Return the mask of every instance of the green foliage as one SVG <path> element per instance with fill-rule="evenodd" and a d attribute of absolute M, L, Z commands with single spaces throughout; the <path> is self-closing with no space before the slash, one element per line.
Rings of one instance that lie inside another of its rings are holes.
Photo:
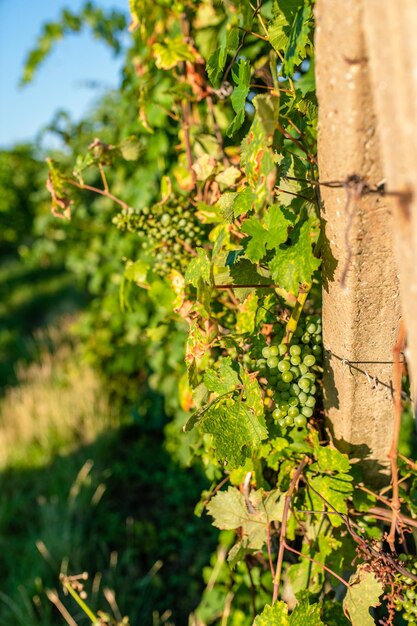
<path fill-rule="evenodd" d="M 344 607 L 348 614 L 353 626 L 371 626 L 375 623 L 373 618 L 370 614 L 369 609 L 379 604 L 379 599 L 383 592 L 383 585 L 378 581 L 373 572 L 367 571 L 363 569 L 359 569 L 351 578 L 349 582 L 350 586 L 347 592 L 344 602 Z"/>
<path fill-rule="evenodd" d="M 31 242 L 33 224 L 40 199 L 40 195 L 37 191 L 38 185 L 42 184 L 45 176 L 44 169 L 37 159 L 33 147 L 23 145 L 14 147 L 11 151 L 1 150 L 0 155 L 0 246 L 2 256 L 16 253 L 18 246 L 27 245 Z"/>
<path fill-rule="evenodd" d="M 303 626 L 307 624 L 313 626 L 324 626 L 320 616 L 320 605 L 311 605 L 305 601 L 298 604 L 289 617 L 288 610 L 285 602 L 277 602 L 272 606 L 267 605 L 261 615 L 257 616 L 252 626 Z"/>
<path fill-rule="evenodd" d="M 236 86 L 235 87 L 231 96 L 231 102 L 236 115 L 227 130 L 227 135 L 232 136 L 242 125 L 244 121 L 246 100 L 249 93 L 250 85 L 250 78 L 251 68 L 249 62 L 242 59 L 240 59 L 237 73 L 232 69 L 232 75 Z"/>
<path fill-rule="evenodd" d="M 203 492 L 197 511 L 207 510 L 221 531 L 219 548 L 204 572 L 206 588 L 192 618 L 198 624 L 262 625 L 344 624 L 340 584 L 356 571 L 343 604 L 353 623 L 365 624 L 383 592 L 404 590 L 396 555 L 380 564 L 373 547 L 383 534 L 371 512 L 374 496 L 358 496 L 358 471 L 347 456 L 320 440 L 323 435 L 320 276 L 320 210 L 316 153 L 317 107 L 314 90 L 313 17 L 311 0 L 277 0 L 255 6 L 248 2 L 211 3 L 200 0 L 131 2 L 131 38 L 120 91 L 106 96 L 93 114 L 76 127 L 60 115 L 50 126 L 66 143 L 66 152 L 50 158 L 48 184 L 53 214 L 71 221 L 38 216 L 35 228 L 49 232 L 60 228 L 60 239 L 48 247 L 48 256 L 61 259 L 93 299 L 77 324 L 87 361 L 101 374 L 109 394 L 141 422 L 156 430 L 164 428 L 166 449 L 181 465 L 196 465 L 213 484 Z M 88 6 L 79 17 L 67 14 L 29 58 L 27 79 L 56 39 L 88 22 L 117 50 L 123 20 Z M 415 484 L 409 483 L 401 496 L 415 513 Z M 45 254 L 45 244 L 37 241 L 32 252 L 34 260 Z M 187 518 L 169 521 L 171 529 L 187 527 Z M 144 536 L 151 546 L 170 538 L 166 537 Z M 172 478 L 171 492 L 180 489 Z M 222 491 L 223 479 L 231 484 Z"/>
<path fill-rule="evenodd" d="M 231 486 L 226 492 L 219 492 L 211 501 L 207 508 L 208 513 L 214 517 L 213 525 L 223 530 L 232 530 L 241 529 L 242 533 L 241 544 L 246 548 L 254 550 L 260 550 L 267 544 L 267 528 L 273 521 L 282 521 L 283 503 L 282 495 L 278 491 L 273 491 L 266 494 L 259 490 L 251 493 L 246 503 L 244 496 Z"/>

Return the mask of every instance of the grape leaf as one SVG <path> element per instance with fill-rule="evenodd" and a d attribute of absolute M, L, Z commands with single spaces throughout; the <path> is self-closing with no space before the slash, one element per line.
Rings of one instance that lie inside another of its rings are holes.
<path fill-rule="evenodd" d="M 206 251 L 202 248 L 195 248 L 198 256 L 192 259 L 188 265 L 185 275 L 185 280 L 186 284 L 191 284 L 197 288 L 202 280 L 203 283 L 211 284 L 211 264 Z"/>
<path fill-rule="evenodd" d="M 218 492 L 212 499 L 207 507 L 208 513 L 214 517 L 213 525 L 224 530 L 242 528 L 242 540 L 244 547 L 254 550 L 260 550 L 267 543 L 267 526 L 273 521 L 281 521 L 283 512 L 284 500 L 281 493 L 276 490 L 272 491 L 265 495 L 262 490 L 251 492 L 247 502 L 239 490 L 234 487 L 229 487 L 227 491 Z"/>
<path fill-rule="evenodd" d="M 118 151 L 122 158 L 128 161 L 132 161 L 137 160 L 142 150 L 142 146 L 140 141 L 136 136 L 131 136 L 122 141 L 117 147 L 117 151 Z"/>
<path fill-rule="evenodd" d="M 242 142 L 242 155 L 241 159 L 246 175 L 248 183 L 254 194 L 254 208 L 261 208 L 266 202 L 271 204 L 273 200 L 273 192 L 276 179 L 276 167 L 273 153 L 271 148 L 279 114 L 279 100 L 269 95 L 259 95 L 254 98 L 253 103 L 256 110 L 255 117 L 249 132 Z"/>
<path fill-rule="evenodd" d="M 239 32 L 237 28 L 232 28 L 228 32 L 223 42 L 220 46 L 209 58 L 206 67 L 207 73 L 210 81 L 214 87 L 219 87 L 222 77 L 228 54 L 234 55 L 239 45 Z"/>
<path fill-rule="evenodd" d="M 239 334 L 253 333 L 255 329 L 255 320 L 258 307 L 258 296 L 252 291 L 247 298 L 241 304 L 236 315 L 236 332 Z"/>
<path fill-rule="evenodd" d="M 312 250 L 312 232 L 316 222 L 316 218 L 311 217 L 302 224 L 301 227 L 295 228 L 293 232 L 291 245 L 284 248 L 278 248 L 274 256 L 269 265 L 274 282 L 278 284 L 287 291 L 297 294 L 299 290 L 299 285 L 305 283 L 310 284 L 314 272 L 320 265 L 320 260 L 315 257 Z"/>
<path fill-rule="evenodd" d="M 350 463 L 348 457 L 337 450 L 328 446 L 318 446 L 316 450 L 316 455 L 319 467 L 322 471 L 326 471 L 349 472 L 350 468 Z"/>
<path fill-rule="evenodd" d="M 254 202 L 256 199 L 256 194 L 249 188 L 251 187 L 246 187 L 241 191 L 236 194 L 233 201 L 233 206 L 234 218 L 238 217 L 243 214 L 248 212 L 252 209 Z"/>
<path fill-rule="evenodd" d="M 243 464 L 259 446 L 268 434 L 263 416 L 261 418 L 253 414 L 250 408 L 242 400 L 226 399 L 208 409 L 200 419 L 199 426 L 202 431 L 213 435 L 216 457 L 221 461 L 226 460 L 229 468 L 237 467 Z"/>
<path fill-rule="evenodd" d="M 251 377 L 247 371 L 241 368 L 240 375 L 243 387 L 244 396 L 248 405 L 257 416 L 264 416 L 264 408 L 263 397 L 261 391 L 260 386 L 256 377 Z"/>
<path fill-rule="evenodd" d="M 264 256 L 269 249 L 276 248 L 287 240 L 288 227 L 290 223 L 278 205 L 272 205 L 265 213 L 263 219 L 254 216 L 244 221 L 241 230 L 251 237 L 246 247 L 245 256 L 251 261 L 255 263 L 259 262 Z"/>
<path fill-rule="evenodd" d="M 234 390 L 238 386 L 239 382 L 238 374 L 231 367 L 231 358 L 227 358 L 220 360 L 218 370 L 208 369 L 204 375 L 204 383 L 208 390 L 219 394 L 220 395 L 227 393 Z"/>
<path fill-rule="evenodd" d="M 168 70 L 173 68 L 179 63 L 183 61 L 189 61 L 191 62 L 196 60 L 196 56 L 191 46 L 185 42 L 182 36 L 178 36 L 174 38 L 165 38 L 163 44 L 159 43 L 153 43 L 152 50 L 157 68 Z"/>
<path fill-rule="evenodd" d="M 273 606 L 267 605 L 265 607 L 261 614 L 256 617 L 253 623 L 253 626 L 289 626 L 290 622 L 288 616 L 288 609 L 286 603 L 281 601 L 277 601 Z"/>
<path fill-rule="evenodd" d="M 329 509 L 332 513 L 329 517 L 331 524 L 335 527 L 342 525 L 344 521 L 338 515 L 334 514 L 334 510 L 342 514 L 347 514 L 347 500 L 353 491 L 353 487 L 351 483 L 352 477 L 346 474 L 339 474 L 335 476 L 330 476 L 324 475 L 320 476 L 316 476 L 310 479 L 310 483 L 315 492 L 309 489 L 309 495 L 312 501 L 312 506 L 313 510 L 322 510 L 324 505 L 323 499 L 331 505 Z M 322 497 L 320 499 L 319 493 Z"/>
<path fill-rule="evenodd" d="M 324 622 L 321 619 L 320 612 L 321 614 L 321 608 L 320 604 L 311 604 L 307 601 L 301 601 L 295 608 L 290 617 L 290 626 L 325 626 Z"/>
<path fill-rule="evenodd" d="M 312 7 L 308 5 L 304 5 L 303 7 L 300 7 L 294 18 L 291 28 L 291 31 L 285 52 L 284 61 L 282 69 L 287 75 L 291 76 L 294 71 L 295 65 L 299 64 L 307 55 L 306 50 L 306 45 L 308 44 L 310 32 L 312 28 Z"/>
<path fill-rule="evenodd" d="M 384 590 L 382 583 L 377 580 L 373 572 L 366 571 L 360 566 L 355 574 L 349 580 L 350 587 L 348 589 L 343 605 L 348 614 L 353 626 L 374 626 L 375 622 L 369 611 L 370 607 L 375 607 L 380 604 L 379 599 Z"/>
<path fill-rule="evenodd" d="M 270 23 L 268 27 L 268 33 L 269 41 L 272 46 L 278 54 L 281 54 L 283 50 L 285 50 L 289 37 L 285 27 L 288 27 L 288 23 L 284 15 L 278 12 Z"/>
<path fill-rule="evenodd" d="M 251 66 L 249 61 L 240 58 L 237 74 L 235 70 L 232 70 L 232 75 L 236 86 L 231 96 L 231 102 L 236 115 L 226 131 L 227 135 L 230 137 L 242 126 L 245 116 L 245 106 L 247 97 L 249 93 L 250 87 Z"/>
<path fill-rule="evenodd" d="M 274 0 L 272 12 L 273 18 L 268 26 L 268 34 L 270 43 L 277 53 L 281 55 L 283 51 L 287 48 L 291 30 L 291 26 L 294 22 L 295 16 L 300 9 L 302 9 L 304 3 L 303 0 Z"/>
<path fill-rule="evenodd" d="M 51 158 L 46 159 L 49 170 L 48 177 L 46 183 L 46 188 L 51 196 L 51 211 L 54 216 L 65 219 L 71 219 L 71 205 L 73 204 L 73 200 L 69 196 L 66 186 L 65 177 Z"/>

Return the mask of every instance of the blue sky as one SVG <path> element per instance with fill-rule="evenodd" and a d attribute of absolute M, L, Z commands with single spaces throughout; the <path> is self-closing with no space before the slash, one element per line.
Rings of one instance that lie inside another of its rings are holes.
<path fill-rule="evenodd" d="M 74 119 L 80 119 L 104 90 L 118 85 L 122 60 L 114 57 L 110 49 L 103 43 L 94 39 L 86 29 L 79 34 L 70 35 L 57 43 L 55 49 L 39 68 L 33 82 L 22 88 L 18 86 L 27 52 L 34 44 L 45 21 L 56 21 L 64 6 L 75 12 L 85 4 L 84 0 L 0 0 L 0 147 L 9 147 L 16 142 L 31 141 L 40 129 L 50 121 L 55 111 L 59 109 L 66 109 Z M 115 8 L 128 12 L 128 0 L 96 0 L 95 4 L 103 8 Z M 88 88 L 85 83 L 93 80 L 101 85 L 98 89 Z"/>

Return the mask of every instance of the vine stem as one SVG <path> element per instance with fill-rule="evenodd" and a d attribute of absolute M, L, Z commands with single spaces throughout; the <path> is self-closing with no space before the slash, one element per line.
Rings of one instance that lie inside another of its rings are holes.
<path fill-rule="evenodd" d="M 273 588 L 272 605 L 277 601 L 283 562 L 284 552 L 286 545 L 285 541 L 288 517 L 292 496 L 297 487 L 299 479 L 305 467 L 309 461 L 309 457 L 303 457 L 298 466 L 291 481 L 288 491 L 285 497 L 285 500 L 281 525 L 280 534 L 279 547 L 275 572 L 273 580 Z"/>
<path fill-rule="evenodd" d="M 299 551 L 291 547 L 284 541 L 284 548 L 304 558 L 317 565 L 339 580 L 342 584 L 348 588 L 351 586 L 341 577 L 335 572 L 322 563 L 307 555 L 306 555 Z"/>
<path fill-rule="evenodd" d="M 72 179 L 65 178 L 65 182 L 71 185 L 82 190 L 88 190 L 108 198 L 116 203 L 123 208 L 127 210 L 131 208 L 129 205 L 115 196 L 107 190 L 98 188 L 84 183 L 79 183 Z"/>
<path fill-rule="evenodd" d="M 230 477 L 226 476 L 211 492 L 203 503 L 203 506 L 206 506 L 214 496 L 230 479 Z"/>
<path fill-rule="evenodd" d="M 290 318 L 287 323 L 286 328 L 285 336 L 282 342 L 283 343 L 288 346 L 295 331 L 297 327 L 300 316 L 303 309 L 309 293 L 311 285 L 306 284 L 301 286 L 297 299 Z"/>
<path fill-rule="evenodd" d="M 389 457 L 391 465 L 391 473 L 392 491 L 391 508 L 393 512 L 391 523 L 390 531 L 387 537 L 387 541 L 393 553 L 395 550 L 395 535 L 397 524 L 400 520 L 400 504 L 399 489 L 398 466 L 398 448 L 401 424 L 402 402 L 401 398 L 402 376 L 402 365 L 400 357 L 405 345 L 405 325 L 403 320 L 401 320 L 396 343 L 393 350 L 394 372 L 393 371 L 394 391 L 394 428 L 392 442 Z"/>
<path fill-rule="evenodd" d="M 266 530 L 267 536 L 267 547 L 269 564 L 272 577 L 274 580 L 275 574 L 275 570 L 272 559 L 271 544 L 271 537 L 270 526 L 268 522 Z"/>

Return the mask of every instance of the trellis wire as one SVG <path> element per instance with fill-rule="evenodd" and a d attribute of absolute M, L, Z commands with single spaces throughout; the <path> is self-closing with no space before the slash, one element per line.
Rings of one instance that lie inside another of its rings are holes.
<path fill-rule="evenodd" d="M 330 350 L 324 350 L 329 355 L 335 358 L 348 368 L 350 374 L 354 376 L 353 370 L 365 376 L 369 384 L 371 389 L 388 390 L 393 398 L 394 396 L 394 389 L 391 379 L 388 384 L 380 380 L 377 375 L 372 375 L 365 369 L 358 367 L 358 365 L 367 364 L 393 365 L 393 361 L 350 361 L 349 359 L 343 358 L 337 355 Z M 401 395 L 404 400 L 411 403 L 411 398 L 406 392 L 402 390 Z"/>

